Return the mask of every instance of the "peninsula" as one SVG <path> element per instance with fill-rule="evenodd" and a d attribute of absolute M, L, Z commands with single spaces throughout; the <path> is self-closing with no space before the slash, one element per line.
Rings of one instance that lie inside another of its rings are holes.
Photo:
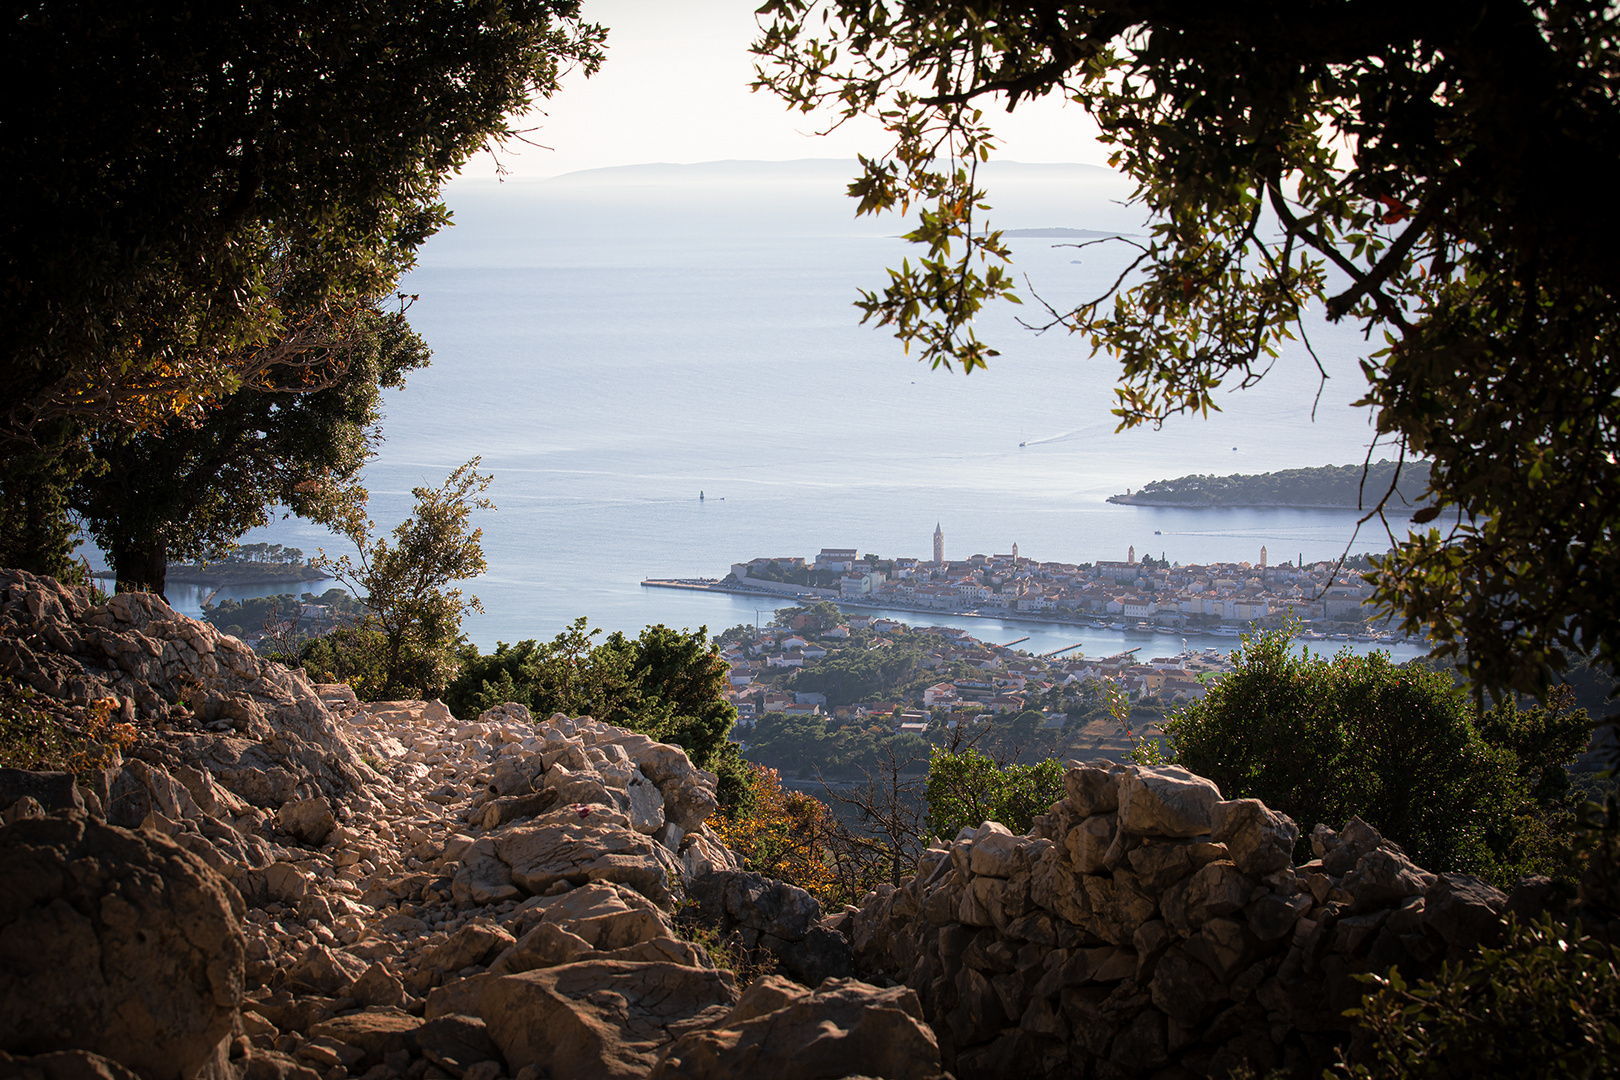
<path fill-rule="evenodd" d="M 1255 562 L 1184 565 L 1127 550 L 1124 560 L 1074 564 L 1041 561 L 1020 554 L 1016 543 L 1008 554 L 977 554 L 958 560 L 945 559 L 943 532 L 935 529 L 933 558 L 884 558 L 850 548 L 824 548 L 812 560 L 801 557 L 760 558 L 732 564 L 730 573 L 722 579 L 647 579 L 642 585 L 774 596 L 801 602 L 829 601 L 844 606 L 1086 625 L 1102 629 L 1155 629 L 1167 632 L 1203 632 L 1236 636 L 1248 625 L 1275 626 L 1292 617 L 1304 624 L 1300 637 L 1375 640 L 1397 637 L 1374 626 L 1380 621 L 1370 587 L 1359 572 L 1370 568 L 1365 555 L 1344 562 L 1326 560 L 1313 563 L 1271 562 L 1263 546 Z"/>
<path fill-rule="evenodd" d="M 203 562 L 169 563 L 166 578 L 172 582 L 201 585 L 223 586 L 310 582 L 331 578 L 330 574 L 308 563 L 302 550 L 277 544 L 256 543 L 236 546 L 225 558 Z"/>
<path fill-rule="evenodd" d="M 1399 484 L 1388 505 L 1394 513 L 1423 504 L 1429 477 L 1429 463 L 1381 461 L 1364 466 L 1350 465 L 1293 469 L 1257 475 L 1234 474 L 1226 477 L 1194 474 L 1175 479 L 1154 481 L 1137 491 L 1114 495 L 1106 501 L 1117 504 L 1195 508 L 1226 507 L 1262 507 L 1319 509 L 1370 509 L 1386 494 L 1399 469 Z"/>

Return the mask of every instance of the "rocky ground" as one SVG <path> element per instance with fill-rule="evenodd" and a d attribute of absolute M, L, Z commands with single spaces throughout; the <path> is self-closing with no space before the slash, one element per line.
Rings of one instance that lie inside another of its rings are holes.
<path fill-rule="evenodd" d="M 1297 825 L 1254 800 L 1224 800 L 1213 784 L 1182 770 L 1092 763 L 1068 770 L 1065 796 L 1023 837 L 991 822 L 926 851 L 915 876 L 828 917 L 804 891 L 742 871 L 705 822 L 716 809 L 715 781 L 675 747 L 585 718 L 535 718 L 509 704 L 464 724 L 437 702 L 359 703 L 345 685 L 315 686 L 149 596 L 121 595 L 102 605 L 46 579 L 0 571 L 0 675 L 33 689 L 33 703 L 84 729 L 134 735 L 109 767 L 79 774 L 0 771 L 0 1079 L 280 1080 L 657 1077 L 1004 1077 L 1226 1077 L 1234 1068 L 1316 1075 L 1351 1029 L 1342 1012 L 1362 989 L 1353 976 L 1398 962 L 1410 977 L 1494 937 L 1507 910 L 1534 911 L 1546 883 L 1526 882 L 1512 899 L 1468 875 L 1427 873 L 1362 822 L 1312 831 L 1315 860 L 1293 864 Z M 776 972 L 739 987 L 737 958 L 767 959 Z"/>
<path fill-rule="evenodd" d="M 535 719 L 513 704 L 463 724 L 438 702 L 358 703 L 346 686 L 314 686 L 148 596 L 122 596 L 95 606 L 83 592 L 14 572 L 0 575 L 0 665 L 72 719 L 106 708 L 133 725 L 137 739 L 112 766 L 87 777 L 0 769 L 0 1076 L 339 1080 L 345 1078 L 712 1077 L 768 1068 L 785 1076 L 940 1076 L 939 1049 L 913 992 L 850 979 L 850 949 L 804 892 L 745 873 L 704 822 L 715 809 L 715 777 L 694 767 L 679 748 L 584 718 Z M 770 953 L 781 973 L 744 988 L 694 935 L 708 940 L 732 955 Z"/>

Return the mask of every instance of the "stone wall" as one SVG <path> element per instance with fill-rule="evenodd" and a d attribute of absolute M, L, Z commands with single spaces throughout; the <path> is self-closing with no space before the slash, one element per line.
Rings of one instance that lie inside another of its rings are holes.
<path fill-rule="evenodd" d="M 1338 832 L 1318 824 L 1309 839 L 1316 859 L 1294 866 L 1296 824 L 1255 800 L 1223 800 L 1214 783 L 1178 768 L 1122 766 L 1102 761 L 1069 769 L 1065 796 L 1022 837 L 993 822 L 929 848 L 909 882 L 881 888 L 839 924 L 853 942 L 858 975 L 914 989 L 940 1040 L 945 1063 L 960 1077 L 1226 1076 L 1237 1067 L 1316 1075 L 1351 1029 L 1342 1011 L 1357 1003 L 1364 987 L 1351 976 L 1398 963 L 1407 974 L 1420 973 L 1498 933 L 1508 897 L 1475 877 L 1425 872 L 1358 818 Z"/>

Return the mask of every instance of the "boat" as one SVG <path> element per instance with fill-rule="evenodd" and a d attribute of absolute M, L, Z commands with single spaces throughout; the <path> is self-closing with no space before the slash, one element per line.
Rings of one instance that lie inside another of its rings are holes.
<path fill-rule="evenodd" d="M 1238 627 L 1221 626 L 1212 629 L 1211 633 L 1220 636 L 1240 636 L 1242 632 Z"/>

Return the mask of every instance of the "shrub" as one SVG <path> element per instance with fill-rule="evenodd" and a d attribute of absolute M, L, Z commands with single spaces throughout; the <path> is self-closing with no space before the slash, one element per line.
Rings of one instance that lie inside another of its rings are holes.
<path fill-rule="evenodd" d="M 1546 918 L 1526 926 L 1510 925 L 1504 946 L 1485 949 L 1466 964 L 1447 964 L 1436 979 L 1409 986 L 1393 968 L 1387 977 L 1361 976 L 1377 988 L 1348 1014 L 1358 1018 L 1363 1032 L 1356 1063 L 1341 1063 L 1339 1074 L 1359 1078 L 1451 1078 L 1455 1077 L 1576 1078 L 1612 1076 L 1620 1072 L 1620 953 L 1614 946 Z"/>
<path fill-rule="evenodd" d="M 119 703 L 116 698 L 97 699 L 86 705 L 78 717 L 64 714 L 62 704 L 37 693 L 33 688 L 8 676 L 0 678 L 0 768 L 63 771 L 79 774 L 113 765 L 119 753 L 133 746 L 136 734 L 133 725 L 116 721 L 113 714 Z"/>
<path fill-rule="evenodd" d="M 835 825 L 829 807 L 806 793 L 783 790 L 778 771 L 747 762 L 747 795 L 736 808 L 710 822 L 725 844 L 741 858 L 745 869 L 803 888 L 826 904 L 832 901 L 833 872 L 829 864 L 828 839 Z"/>
<path fill-rule="evenodd" d="M 1064 795 L 1062 765 L 1053 759 L 1030 765 L 999 766 L 991 757 L 971 748 L 956 753 L 936 747 L 931 758 L 924 791 L 928 807 L 927 826 L 931 834 L 950 841 L 963 827 L 976 827 L 988 819 L 999 822 L 1015 833 L 1027 833 L 1035 817 Z"/>
<path fill-rule="evenodd" d="M 1166 725 L 1174 762 L 1215 781 L 1227 798 L 1256 797 L 1301 824 L 1300 858 L 1307 857 L 1308 831 L 1316 822 L 1339 824 L 1355 813 L 1402 846 L 1417 863 L 1435 871 L 1470 871 L 1507 888 L 1523 872 L 1569 875 L 1564 849 L 1573 831 L 1575 800 L 1562 767 L 1583 747 L 1592 727 L 1585 713 L 1556 701 L 1548 708 L 1520 709 L 1511 700 L 1483 715 L 1449 676 L 1412 666 L 1394 667 L 1384 653 L 1356 656 L 1344 651 L 1330 661 L 1296 654 L 1285 629 L 1246 637 L 1234 656 L 1236 667 L 1201 699 L 1176 713 Z"/>

